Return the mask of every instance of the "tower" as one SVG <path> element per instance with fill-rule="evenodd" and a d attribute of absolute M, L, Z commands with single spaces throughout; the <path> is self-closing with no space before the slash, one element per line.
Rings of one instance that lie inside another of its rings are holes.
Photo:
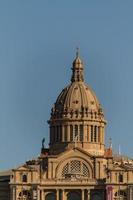
<path fill-rule="evenodd" d="M 66 149 L 70 149 L 76 147 L 82 148 L 93 155 L 104 155 L 104 132 L 106 121 L 105 123 L 103 112 L 99 102 L 93 91 L 88 87 L 84 81 L 84 67 L 79 55 L 78 50 L 76 53 L 76 57 L 73 62 L 72 66 L 72 70 L 71 83 L 62 90 L 57 99 L 51 111 L 51 116 L 48 122 L 50 127 L 50 148 L 51 152 L 57 154 L 62 151 Z"/>

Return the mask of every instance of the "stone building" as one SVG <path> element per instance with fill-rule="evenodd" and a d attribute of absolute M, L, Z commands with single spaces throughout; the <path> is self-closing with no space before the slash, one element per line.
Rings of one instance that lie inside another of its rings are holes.
<path fill-rule="evenodd" d="M 54 105 L 51 110 L 51 115 L 48 122 L 50 130 L 50 141 L 48 150 L 44 145 L 44 139 L 42 142 L 42 147 L 40 155 L 38 158 L 28 161 L 21 166 L 11 171 L 10 176 L 10 200 L 88 200 L 133 200 L 133 160 L 123 156 L 113 154 L 111 140 L 108 148 L 105 148 L 105 130 L 106 122 L 102 108 L 97 98 L 92 90 L 88 87 L 84 81 L 84 69 L 83 64 L 77 51 L 76 57 L 73 62 L 72 67 L 71 83 L 63 89 L 59 95 Z"/>

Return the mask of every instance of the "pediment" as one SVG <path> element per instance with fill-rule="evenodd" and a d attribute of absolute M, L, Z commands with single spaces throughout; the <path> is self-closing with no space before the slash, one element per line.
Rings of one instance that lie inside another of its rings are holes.
<path fill-rule="evenodd" d="M 120 166 L 113 166 L 113 170 L 119 171 L 120 170 L 124 170 L 124 167 Z"/>
<path fill-rule="evenodd" d="M 58 155 L 57 160 L 59 161 L 71 158 L 72 157 L 79 157 L 86 160 L 92 160 L 95 158 L 93 156 L 84 150 L 78 147 L 75 148 L 71 149 L 70 149 L 63 152 Z"/>
<path fill-rule="evenodd" d="M 27 165 L 23 165 L 18 167 L 14 170 L 19 171 L 26 171 L 32 168 Z"/>

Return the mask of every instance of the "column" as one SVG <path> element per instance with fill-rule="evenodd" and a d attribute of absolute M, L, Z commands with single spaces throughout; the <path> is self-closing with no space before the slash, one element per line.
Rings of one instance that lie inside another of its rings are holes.
<path fill-rule="evenodd" d="M 96 141 L 98 144 L 98 126 L 96 124 Z"/>
<path fill-rule="evenodd" d="M 104 143 L 104 125 L 102 128 L 102 135 L 103 145 Z"/>
<path fill-rule="evenodd" d="M 67 125 L 67 141 L 70 142 L 70 125 Z"/>
<path fill-rule="evenodd" d="M 82 200 L 84 200 L 84 190 L 82 190 Z"/>
<path fill-rule="evenodd" d="M 66 200 L 65 192 L 63 188 L 62 193 L 62 199 L 60 200 Z"/>
<path fill-rule="evenodd" d="M 87 127 L 86 123 L 84 126 L 83 124 L 83 142 L 88 142 L 88 132 L 89 132 L 87 128 Z"/>
<path fill-rule="evenodd" d="M 87 193 L 88 193 L 87 196 L 87 200 L 90 200 L 90 190 L 88 190 Z"/>
<path fill-rule="evenodd" d="M 95 126 L 93 124 L 93 142 L 95 142 Z"/>
<path fill-rule="evenodd" d="M 45 200 L 45 193 L 43 189 L 41 192 L 41 200 Z"/>
<path fill-rule="evenodd" d="M 103 144 L 103 140 L 102 137 L 103 139 L 102 132 L 102 127 L 101 126 L 99 127 L 100 131 L 100 143 Z"/>
<path fill-rule="evenodd" d="M 59 200 L 59 189 L 57 189 L 56 192 L 56 200 Z"/>
<path fill-rule="evenodd" d="M 40 191 L 37 187 L 37 199 L 40 200 Z"/>
<path fill-rule="evenodd" d="M 101 127 L 101 136 L 102 144 L 104 144 L 104 127 Z"/>
<path fill-rule="evenodd" d="M 15 200 L 16 200 L 16 188 L 14 186 L 12 189 L 12 199 Z"/>
<path fill-rule="evenodd" d="M 89 136 L 88 139 L 89 137 L 89 142 L 91 142 L 91 126 L 89 124 Z"/>
<path fill-rule="evenodd" d="M 37 200 L 42 200 L 42 190 L 39 190 L 40 195 L 39 193 L 40 199 Z"/>
<path fill-rule="evenodd" d="M 64 133 L 64 125 L 62 125 L 62 142 L 66 141 L 65 140 Z"/>

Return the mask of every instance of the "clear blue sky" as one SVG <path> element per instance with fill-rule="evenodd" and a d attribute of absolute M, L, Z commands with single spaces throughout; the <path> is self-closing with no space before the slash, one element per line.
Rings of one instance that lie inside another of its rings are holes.
<path fill-rule="evenodd" d="M 36 157 L 40 152 L 42 138 L 46 137 L 48 144 L 48 137 L 49 133 L 47 121 L 50 116 L 50 110 L 60 91 L 65 85 L 69 83 L 71 74 L 71 64 L 75 55 L 75 47 L 80 46 L 80 54 L 84 62 L 85 68 L 85 79 L 88 84 L 95 92 L 104 110 L 105 117 L 108 122 L 106 130 L 106 141 L 112 136 L 114 152 L 117 152 L 120 143 L 122 153 L 133 157 L 133 59 L 133 1 L 127 0 L 99 0 L 70 0 L 72 1 L 58 0 L 53 1 L 47 0 L 8 0 L 1 0 L 0 3 L 0 169 L 5 169 L 14 167 L 33 157 Z"/>

